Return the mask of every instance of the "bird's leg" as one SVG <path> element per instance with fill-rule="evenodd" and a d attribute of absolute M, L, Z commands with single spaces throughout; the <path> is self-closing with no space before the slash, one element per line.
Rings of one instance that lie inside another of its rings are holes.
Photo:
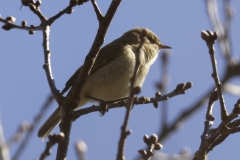
<path fill-rule="evenodd" d="M 108 113 L 108 105 L 107 104 L 119 101 L 128 99 L 128 97 L 121 98 L 109 101 L 105 101 L 101 99 L 95 97 L 89 96 L 91 95 L 86 95 L 85 97 L 99 102 L 102 107 L 102 111 L 100 111 L 100 115 L 103 116 L 107 111 Z"/>
<path fill-rule="evenodd" d="M 128 97 L 121 98 L 113 100 L 107 101 L 94 97 L 90 96 L 91 95 L 86 95 L 85 97 L 99 102 L 100 103 L 111 103 L 119 101 L 128 99 Z"/>
<path fill-rule="evenodd" d="M 100 114 L 102 117 L 107 111 L 108 113 L 108 107 L 107 102 L 101 99 L 94 97 L 93 97 L 89 95 L 85 95 L 85 97 L 99 102 L 101 107 L 102 107 L 102 111 L 101 109 Z"/>
<path fill-rule="evenodd" d="M 125 98 L 114 99 L 116 100 L 107 101 L 106 103 L 111 103 L 119 101 L 128 99 L 128 97 L 123 97 Z"/>

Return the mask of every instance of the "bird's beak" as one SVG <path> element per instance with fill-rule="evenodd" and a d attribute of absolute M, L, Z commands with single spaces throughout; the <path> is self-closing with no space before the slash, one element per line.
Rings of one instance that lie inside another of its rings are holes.
<path fill-rule="evenodd" d="M 166 45 L 160 44 L 159 47 L 160 45 L 160 49 L 172 49 L 172 47 Z"/>

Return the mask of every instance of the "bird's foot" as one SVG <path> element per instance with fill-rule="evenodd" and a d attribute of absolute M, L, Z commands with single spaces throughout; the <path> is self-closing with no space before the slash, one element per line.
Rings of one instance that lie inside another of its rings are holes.
<path fill-rule="evenodd" d="M 102 110 L 100 112 L 100 116 L 104 116 L 105 113 L 108 112 L 109 106 L 108 108 L 108 104 L 116 102 L 123 100 L 125 100 L 129 98 L 127 97 L 121 98 L 109 101 L 106 101 L 95 97 L 89 96 L 91 95 L 86 95 L 85 97 L 99 102 L 101 107 L 102 107 Z"/>

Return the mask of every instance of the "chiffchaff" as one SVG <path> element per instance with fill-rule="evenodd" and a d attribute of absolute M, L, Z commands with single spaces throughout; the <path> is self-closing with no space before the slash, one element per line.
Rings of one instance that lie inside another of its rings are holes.
<path fill-rule="evenodd" d="M 80 95 L 80 100 L 78 108 L 89 102 L 94 101 L 94 100 L 86 96 L 90 96 L 104 101 L 109 101 L 118 99 L 123 98 L 128 96 L 130 91 L 130 80 L 133 75 L 135 67 L 136 59 L 136 55 L 139 50 L 141 44 L 143 54 L 140 58 L 140 64 L 136 75 L 135 86 L 141 87 L 143 83 L 151 65 L 153 64 L 157 57 L 160 50 L 166 48 L 171 48 L 171 47 L 163 45 L 158 38 L 153 32 L 146 28 L 135 28 L 125 33 L 119 38 L 110 43 L 104 47 L 100 50 L 97 58 L 90 74 L 87 78 L 87 80 L 83 87 L 82 91 Z M 51 131 L 61 120 L 62 114 L 61 109 L 62 108 L 58 107 L 42 126 L 39 130 L 38 136 L 45 139 Z M 65 87 L 62 92 L 63 93 L 69 89 L 75 82 L 81 70 L 81 66 L 67 82 Z"/>

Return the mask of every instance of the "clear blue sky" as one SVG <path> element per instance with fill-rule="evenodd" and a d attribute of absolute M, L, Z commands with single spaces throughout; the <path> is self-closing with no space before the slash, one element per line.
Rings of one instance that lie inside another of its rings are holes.
<path fill-rule="evenodd" d="M 123 0 L 109 28 L 104 45 L 119 37 L 126 31 L 135 27 L 147 27 L 156 33 L 163 43 L 172 47 L 169 71 L 171 82 L 167 91 L 173 90 L 178 83 L 192 81 L 194 85 L 186 94 L 168 100 L 169 109 L 168 120 L 169 122 L 185 108 L 193 104 L 212 87 L 214 83 L 211 77 L 212 70 L 207 48 L 200 36 L 201 30 L 212 29 L 207 15 L 205 1 L 161 1 L 157 0 L 149 1 Z M 42 32 L 37 32 L 33 35 L 29 35 L 28 32 L 15 29 L 7 32 L 0 29 L 0 73 L 1 77 L 0 90 L 0 105 L 1 119 L 6 139 L 11 137 L 21 122 L 26 121 L 31 122 L 50 92 L 42 65 L 43 65 Z M 73 14 L 63 16 L 52 25 L 50 36 L 50 45 L 53 75 L 58 89 L 62 89 L 68 79 L 83 62 L 85 56 L 88 52 L 94 39 L 98 27 L 98 23 L 92 6 L 89 2 L 81 6 L 75 7 Z M 86 156 L 89 160 L 100 159 L 115 159 L 120 132 L 120 128 L 125 114 L 125 108 L 111 110 L 102 117 L 95 113 L 84 116 L 72 124 L 71 141 L 67 159 L 76 159 L 74 145 L 76 140 L 81 139 L 87 143 L 88 149 Z M 157 133 L 160 123 L 160 105 L 159 109 L 155 109 L 152 105 L 144 105 L 135 107 L 132 111 L 129 127 L 134 132 L 127 138 L 126 149 L 126 159 L 130 160 L 138 155 L 137 151 L 145 146 L 142 140 L 143 135 Z M 164 147 L 161 152 L 169 154 L 178 153 L 185 146 L 190 147 L 193 153 L 198 149 L 205 119 L 206 105 L 195 114 L 188 119 L 178 130 L 162 143 Z M 0 13 L 3 18 L 11 15 L 17 18 L 16 24 L 20 24 L 22 20 L 26 20 L 29 24 L 39 25 L 39 19 L 25 6 L 20 11 L 21 1 L 9 0 L 1 0 Z M 234 134 L 227 138 L 224 143 L 214 149 L 209 155 L 209 159 L 239 159 L 240 155 L 238 151 L 240 134 Z M 152 67 L 147 77 L 140 95 L 152 97 L 158 89 L 154 85 L 161 78 L 159 59 Z M 232 22 L 232 41 L 233 53 L 239 57 L 240 47 L 239 43 L 240 27 L 240 1 L 234 0 L 232 4 L 235 11 L 235 16 Z M 36 129 L 34 135 L 20 159 L 34 159 L 39 157 L 46 145 L 37 136 Z M 53 0 L 47 1 L 43 0 L 41 8 L 46 17 L 51 17 L 65 7 L 70 2 Z M 229 94 L 225 94 L 225 99 L 228 111 L 231 111 L 238 98 Z M 224 62 L 216 44 L 219 72 L 223 76 Z M 215 119 L 214 128 L 220 123 L 219 103 L 217 102 L 214 108 Z M 97 1 L 101 10 L 105 14 L 111 0 Z M 57 106 L 55 102 L 49 110 L 48 115 L 44 115 L 44 121 Z M 222 1 L 218 1 L 221 15 L 223 10 Z M 47 159 L 55 159 L 56 145 L 52 155 Z M 233 83 L 240 85 L 239 79 L 232 79 Z M 17 147 L 14 145 L 11 151 L 12 155 Z M 53 131 L 58 133 L 58 127 Z"/>

